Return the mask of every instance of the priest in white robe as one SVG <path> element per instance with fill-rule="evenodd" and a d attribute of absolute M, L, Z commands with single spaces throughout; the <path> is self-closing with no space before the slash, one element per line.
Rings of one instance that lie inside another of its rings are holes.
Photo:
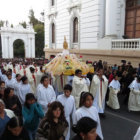
<path fill-rule="evenodd" d="M 37 95 L 36 93 L 37 97 L 37 100 L 38 102 L 42 107 L 44 111 L 44 113 L 46 113 L 48 109 L 48 105 L 54 101 L 56 100 L 56 95 L 54 90 L 52 86 L 50 85 L 49 84 L 49 78 L 46 76 L 44 76 L 41 78 L 42 84 L 41 83 L 37 89 Z"/>
<path fill-rule="evenodd" d="M 76 108 L 75 105 L 75 101 L 73 96 L 71 95 L 70 95 L 72 90 L 72 86 L 67 84 L 67 85 L 64 86 L 64 94 L 58 96 L 57 99 L 60 103 L 61 102 L 64 107 L 65 115 L 66 119 L 68 122 L 69 126 L 69 130 L 67 135 L 65 139 L 65 140 L 69 140 L 70 138 L 70 127 L 71 129 L 70 125 L 71 127 L 70 122 L 70 115 L 72 118 L 73 123 L 74 121 Z"/>
<path fill-rule="evenodd" d="M 97 74 L 94 75 L 92 81 L 90 90 L 90 94 L 91 92 L 94 98 L 94 100 L 93 104 L 96 108 L 98 111 L 98 113 L 104 114 L 105 104 L 105 99 L 108 85 L 108 81 L 107 79 L 103 74 L 103 69 L 101 68 L 99 68 Z"/>
<path fill-rule="evenodd" d="M 36 94 L 37 82 L 37 75 L 35 73 L 35 69 L 31 67 L 30 66 L 30 71 L 27 75 L 29 83 L 30 84 L 32 93 Z"/>
<path fill-rule="evenodd" d="M 120 84 L 118 80 L 118 75 L 115 75 L 114 78 L 109 85 L 109 91 L 110 89 L 109 96 L 109 100 L 107 101 L 107 105 L 113 109 L 119 109 L 120 107 L 117 95 L 119 93 L 120 89 Z"/>
<path fill-rule="evenodd" d="M 133 81 L 130 85 L 129 88 L 130 88 L 130 92 L 128 104 L 128 110 L 131 111 L 140 111 L 140 77 L 139 77 Z"/>
<path fill-rule="evenodd" d="M 87 86 L 84 78 L 82 78 L 82 71 L 78 69 L 78 70 L 75 71 L 75 75 L 73 79 L 72 86 L 73 89 L 72 94 L 74 96 L 76 104 L 76 108 L 80 107 L 79 106 L 79 104 L 80 96 L 83 91 L 88 92 L 89 91 L 88 86 Z"/>

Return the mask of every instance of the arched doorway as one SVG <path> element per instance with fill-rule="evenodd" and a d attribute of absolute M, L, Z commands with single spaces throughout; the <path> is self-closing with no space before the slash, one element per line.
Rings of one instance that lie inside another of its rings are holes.
<path fill-rule="evenodd" d="M 24 40 L 18 39 L 14 41 L 13 46 L 13 50 L 14 58 L 24 58 L 25 56 L 25 45 L 23 41 Z"/>

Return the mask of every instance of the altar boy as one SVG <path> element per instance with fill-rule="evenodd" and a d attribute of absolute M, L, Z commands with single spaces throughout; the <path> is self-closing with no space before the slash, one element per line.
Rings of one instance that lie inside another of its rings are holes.
<path fill-rule="evenodd" d="M 72 121 L 74 121 L 74 117 L 75 113 L 76 110 L 74 97 L 71 95 L 72 90 L 72 86 L 68 84 L 67 83 L 64 87 L 64 94 L 59 95 L 57 98 L 58 101 L 61 102 L 64 107 L 66 120 L 68 121 L 69 125 L 69 130 L 65 140 L 69 140 L 70 138 L 70 127 L 71 129 L 70 124 L 70 116 L 72 116 Z"/>

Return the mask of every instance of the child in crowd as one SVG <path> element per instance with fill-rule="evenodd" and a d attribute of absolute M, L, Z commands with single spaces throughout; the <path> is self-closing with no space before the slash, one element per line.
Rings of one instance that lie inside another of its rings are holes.
<path fill-rule="evenodd" d="M 39 119 L 44 117 L 44 114 L 41 106 L 37 103 L 35 98 L 34 95 L 35 94 L 29 93 L 26 96 L 26 98 L 24 106 L 22 112 L 24 120 L 24 125 L 27 130 L 29 134 L 30 140 L 34 140 L 35 138 L 36 131 L 38 127 L 39 123 Z"/>
<path fill-rule="evenodd" d="M 115 75 L 114 78 L 109 85 L 109 91 L 110 89 L 109 95 L 109 99 L 107 103 L 107 105 L 113 109 L 119 109 L 120 107 L 117 95 L 119 93 L 120 89 L 120 84 L 118 80 L 119 76 L 118 78 L 118 75 Z"/>
<path fill-rule="evenodd" d="M 88 117 L 85 117 L 81 118 L 78 122 L 76 126 L 73 126 L 72 130 L 77 134 L 77 135 L 72 138 L 72 140 L 98 140 L 96 139 L 97 137 L 96 129 L 97 127 L 97 122 L 92 119 Z"/>
<path fill-rule="evenodd" d="M 72 120 L 74 121 L 74 117 L 75 113 L 76 110 L 74 97 L 71 95 L 72 90 L 72 86 L 68 84 L 67 83 L 64 87 L 64 94 L 58 96 L 57 99 L 60 103 L 61 102 L 64 107 L 66 120 L 68 121 L 69 125 L 69 130 L 67 136 L 65 140 L 69 140 L 70 138 L 70 127 L 71 129 L 70 124 L 70 116 L 72 116 Z"/>
<path fill-rule="evenodd" d="M 97 131 L 96 131 L 98 135 L 98 137 L 101 137 L 97 139 L 99 139 L 103 140 L 103 137 L 101 128 L 100 121 L 97 109 L 95 109 L 97 108 L 93 106 L 93 95 L 91 93 L 87 92 L 82 92 L 80 98 L 80 102 L 79 106 L 80 108 L 76 111 L 75 116 L 75 120 L 76 124 L 82 117 L 89 117 L 95 121 L 97 122 Z"/>
<path fill-rule="evenodd" d="M 31 88 L 28 82 L 28 78 L 25 76 L 24 75 L 21 79 L 22 82 L 19 87 L 19 98 L 22 105 L 24 105 L 25 99 L 27 93 L 31 93 Z"/>

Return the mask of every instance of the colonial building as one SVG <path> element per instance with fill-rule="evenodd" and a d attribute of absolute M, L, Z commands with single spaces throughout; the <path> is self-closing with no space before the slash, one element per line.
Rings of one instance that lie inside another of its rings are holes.
<path fill-rule="evenodd" d="M 100 59 L 107 61 L 111 64 L 112 63 L 119 63 L 122 58 L 133 62 L 136 66 L 140 58 L 140 0 L 46 0 L 45 17 L 45 47 L 44 49 L 46 58 L 49 58 L 50 56 L 62 51 L 63 45 L 64 36 L 66 36 L 70 51 L 78 55 L 82 55 L 85 60 L 89 59 L 94 61 Z"/>

